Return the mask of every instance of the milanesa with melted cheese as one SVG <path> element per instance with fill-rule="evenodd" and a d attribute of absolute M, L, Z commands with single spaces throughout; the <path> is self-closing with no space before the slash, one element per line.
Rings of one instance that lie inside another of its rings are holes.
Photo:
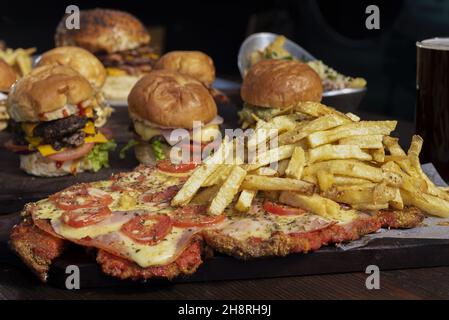
<path fill-rule="evenodd" d="M 249 213 L 245 215 L 238 214 L 230 207 L 219 217 L 206 216 L 200 205 L 191 204 L 180 208 L 173 208 L 168 204 L 186 180 L 190 173 L 171 173 L 152 166 L 140 166 L 131 172 L 116 174 L 108 180 L 76 185 L 40 201 L 27 205 L 23 212 L 24 220 L 12 230 L 10 245 L 41 279 L 45 280 L 52 259 L 61 254 L 66 242 L 97 249 L 97 261 L 106 274 L 123 279 L 132 279 L 171 278 L 192 274 L 202 264 L 202 257 L 209 248 L 242 259 L 272 256 L 284 256 L 291 253 L 314 251 L 327 244 L 355 240 L 365 234 L 377 231 L 381 226 L 412 227 L 421 221 L 417 210 L 403 210 L 400 217 L 394 212 L 385 212 L 370 215 L 352 211 L 338 219 L 323 217 L 306 211 L 296 215 L 278 215 L 265 210 L 263 193 L 256 197 Z"/>

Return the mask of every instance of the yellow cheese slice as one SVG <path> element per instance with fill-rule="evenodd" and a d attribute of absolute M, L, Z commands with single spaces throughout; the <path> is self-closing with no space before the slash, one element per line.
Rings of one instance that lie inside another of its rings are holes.
<path fill-rule="evenodd" d="M 45 157 L 46 156 L 51 155 L 56 153 L 61 152 L 65 150 L 65 148 L 63 148 L 60 150 L 55 150 L 51 145 L 47 144 L 45 145 L 41 145 L 37 146 L 38 151 L 42 154 L 41 155 Z"/>
<path fill-rule="evenodd" d="M 96 133 L 95 126 L 93 122 L 89 121 L 83 129 L 83 131 L 87 134 L 94 135 Z"/>
<path fill-rule="evenodd" d="M 136 121 L 135 120 L 134 125 L 135 130 L 143 140 L 147 141 L 154 137 L 155 136 L 161 135 L 161 131 L 157 128 L 147 126 L 140 122 Z"/>
<path fill-rule="evenodd" d="M 84 142 L 87 143 L 104 143 L 108 142 L 108 139 L 100 132 L 99 132 L 93 136 L 89 136 L 84 139 Z"/>

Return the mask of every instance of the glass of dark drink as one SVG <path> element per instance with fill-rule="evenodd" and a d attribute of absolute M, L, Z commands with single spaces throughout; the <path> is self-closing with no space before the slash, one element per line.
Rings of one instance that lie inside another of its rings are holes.
<path fill-rule="evenodd" d="M 430 162 L 434 164 L 438 171 L 446 181 L 449 181 L 449 38 L 432 38 L 417 43 L 417 77 L 416 81 L 417 95 L 416 118 L 416 131 L 424 140 L 424 144 L 421 156 L 421 163 Z"/>

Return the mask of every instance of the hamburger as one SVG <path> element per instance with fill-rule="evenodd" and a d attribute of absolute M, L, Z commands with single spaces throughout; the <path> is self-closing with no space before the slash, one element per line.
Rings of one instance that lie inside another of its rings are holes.
<path fill-rule="evenodd" d="M 154 69 L 160 70 L 161 69 L 175 71 L 182 74 L 190 76 L 201 82 L 207 87 L 217 103 L 221 103 L 225 104 L 229 102 L 229 98 L 222 92 L 217 89 L 212 87 L 212 84 L 215 80 L 215 68 L 214 63 L 211 57 L 204 53 L 199 51 L 173 51 L 165 54 L 158 60 L 154 66 Z"/>
<path fill-rule="evenodd" d="M 0 57 L 0 131 L 5 129 L 7 126 L 7 122 L 9 118 L 8 114 L 6 110 L 6 101 L 8 93 L 10 88 L 17 79 L 17 76 L 13 68 L 2 59 Z"/>
<path fill-rule="evenodd" d="M 201 82 L 207 87 L 209 88 L 215 79 L 215 67 L 212 58 L 200 51 L 173 51 L 165 54 L 156 62 L 154 69 L 160 69 L 171 70 L 194 78 Z"/>
<path fill-rule="evenodd" d="M 102 90 L 106 77 L 106 71 L 102 63 L 92 54 L 88 51 L 79 47 L 67 46 L 53 49 L 42 54 L 36 66 L 53 65 L 51 64 L 58 65 L 67 66 L 73 69 L 88 80 L 94 90 L 94 99 L 92 99 L 92 105 L 95 115 L 95 125 L 99 127 L 103 126 L 107 121 L 113 110 L 107 103 L 102 92 Z"/>
<path fill-rule="evenodd" d="M 269 120 L 275 116 L 287 112 L 300 102 L 311 101 L 317 102 L 321 101 L 323 90 L 322 82 L 318 74 L 310 67 L 307 64 L 291 60 L 272 60 L 262 60 L 253 65 L 245 76 L 243 82 L 241 89 L 241 96 L 244 103 L 242 110 L 239 113 L 243 128 L 254 125 L 256 121 L 254 117 L 264 120 Z"/>
<path fill-rule="evenodd" d="M 107 76 L 104 91 L 106 98 L 113 100 L 126 100 L 128 93 L 139 78 L 150 71 L 158 56 L 149 45 L 151 38 L 147 30 L 137 18 L 126 12 L 108 9 L 91 9 L 80 11 L 80 29 L 66 29 L 64 16 L 57 27 L 55 38 L 56 46 L 76 46 L 81 47 L 96 55 L 106 68 Z"/>
<path fill-rule="evenodd" d="M 203 148 L 210 143 L 216 140 L 220 133 L 219 125 L 222 123 L 223 119 L 217 115 L 217 108 L 214 100 L 206 87 L 199 81 L 192 77 L 168 70 L 155 70 L 138 81 L 131 91 L 128 98 L 128 108 L 130 117 L 133 122 L 133 128 L 136 138 L 135 155 L 142 164 L 154 164 L 158 161 L 163 160 L 174 162 L 186 162 L 181 160 L 176 152 L 172 152 L 172 147 L 176 146 L 182 148 L 187 145 L 189 152 L 195 151 L 192 147 L 194 143 Z M 172 135 L 174 129 L 184 129 L 188 134 L 187 138 L 181 141 Z M 193 137 L 194 121 L 201 121 L 201 135 Z M 189 159 L 194 161 L 193 156 Z"/>
<path fill-rule="evenodd" d="M 20 167 L 29 174 L 40 176 L 59 176 L 87 171 L 97 171 L 108 165 L 108 152 L 115 147 L 115 143 L 98 131 L 94 123 L 94 113 L 93 108 L 94 90 L 88 81 L 76 71 L 66 66 L 52 65 L 46 65 L 34 69 L 31 73 L 17 81 L 10 91 L 7 102 L 7 109 L 11 119 L 9 129 L 13 136 L 11 140 L 6 143 L 6 147 L 15 152 L 20 154 Z"/>

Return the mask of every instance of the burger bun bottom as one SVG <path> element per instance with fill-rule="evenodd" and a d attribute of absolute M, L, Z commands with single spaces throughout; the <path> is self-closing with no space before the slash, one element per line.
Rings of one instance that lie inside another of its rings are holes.
<path fill-rule="evenodd" d="M 86 171 L 92 170 L 92 165 L 90 161 L 85 157 L 80 159 L 67 161 L 63 162 L 59 168 L 54 161 L 44 157 L 40 153 L 36 152 L 34 153 L 20 156 L 20 168 L 30 175 L 38 176 L 43 177 L 53 177 L 62 176 L 80 173 Z"/>

